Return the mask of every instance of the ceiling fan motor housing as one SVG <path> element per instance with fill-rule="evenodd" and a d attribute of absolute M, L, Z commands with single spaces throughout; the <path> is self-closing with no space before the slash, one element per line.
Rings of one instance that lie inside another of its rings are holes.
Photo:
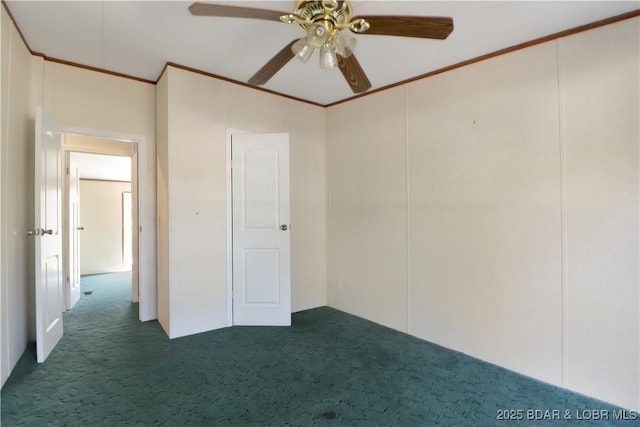
<path fill-rule="evenodd" d="M 349 0 L 338 1 L 334 0 L 297 0 L 294 10 L 294 13 L 303 19 L 298 23 L 303 29 L 307 30 L 309 26 L 313 25 L 319 21 L 325 21 L 331 30 L 344 28 L 348 26 L 352 16 L 351 3 Z"/>

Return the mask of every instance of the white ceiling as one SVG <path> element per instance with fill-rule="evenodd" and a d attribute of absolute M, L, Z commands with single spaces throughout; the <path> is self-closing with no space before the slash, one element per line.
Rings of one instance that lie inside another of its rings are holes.
<path fill-rule="evenodd" d="M 156 81 L 168 61 L 239 81 L 246 81 L 277 52 L 292 40 L 303 36 L 303 31 L 299 27 L 275 22 L 247 19 L 192 16 L 187 9 L 192 1 L 6 1 L 7 5 L 32 50 L 54 58 Z M 353 2 L 354 15 L 378 15 L 382 14 L 436 16 L 451 16 L 454 20 L 454 32 L 445 41 L 371 35 L 357 35 L 356 55 L 373 85 L 372 90 L 508 47 L 640 8 L 640 1 L 419 1 L 393 1 L 357 0 Z M 354 95 L 338 70 L 320 71 L 317 52 L 306 65 L 294 59 L 276 74 L 264 87 L 271 90 L 325 105 Z M 217 3 L 230 4 L 291 12 L 295 1 L 285 1 L 221 1 Z"/>
<path fill-rule="evenodd" d="M 81 179 L 88 179 L 103 180 L 131 182 L 131 158 L 122 156 L 106 155 L 73 152 L 71 155 L 72 160 L 76 162 L 79 170 L 79 175 Z"/>

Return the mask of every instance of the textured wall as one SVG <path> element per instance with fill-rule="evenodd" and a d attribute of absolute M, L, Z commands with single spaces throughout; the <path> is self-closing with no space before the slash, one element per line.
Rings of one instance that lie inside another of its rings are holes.
<path fill-rule="evenodd" d="M 34 251 L 33 240 L 27 237 L 26 230 L 34 228 L 33 161 L 34 114 L 30 101 L 31 73 L 31 55 L 23 43 L 17 30 L 9 18 L 4 8 L 0 7 L 1 27 L 1 67 L 2 85 L 0 91 L 2 95 L 0 149 L 1 196 L 0 209 L 0 261 L 1 338 L 0 371 L 3 384 L 25 349 L 28 341 L 35 338 L 34 292 L 32 288 L 34 279 L 32 260 Z"/>
<path fill-rule="evenodd" d="M 290 134 L 292 281 L 292 310 L 296 311 L 326 304 L 325 222 L 325 110 L 169 66 L 162 79 L 162 90 L 167 92 L 167 144 L 160 158 L 166 186 L 165 220 L 161 221 L 159 235 L 167 235 L 168 266 L 162 279 L 163 291 L 170 302 L 167 332 L 171 338 L 228 326 L 227 263 L 227 217 L 226 146 L 228 130 L 256 133 L 284 132 Z"/>
<path fill-rule="evenodd" d="M 639 18 L 628 20 L 504 55 L 328 109 L 328 270 L 330 305 L 534 377 L 634 409 L 640 408 L 639 291 L 639 158 Z"/>
<path fill-rule="evenodd" d="M 80 225 L 85 228 L 80 235 L 81 239 L 80 246 L 81 254 L 80 258 L 81 274 L 95 274 L 124 271 L 131 271 L 131 264 L 124 263 L 123 244 L 123 225 L 122 196 L 123 192 L 131 192 L 131 182 L 100 181 L 80 179 Z"/>

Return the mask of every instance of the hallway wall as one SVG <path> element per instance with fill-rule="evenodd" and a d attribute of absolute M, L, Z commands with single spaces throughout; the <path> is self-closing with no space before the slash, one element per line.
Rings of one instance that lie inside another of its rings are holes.
<path fill-rule="evenodd" d="M 132 265 L 125 263 L 123 232 L 124 223 L 123 210 L 123 192 L 131 193 L 131 182 L 107 181 L 80 179 L 80 224 L 84 229 L 80 234 L 80 253 L 81 275 L 131 271 Z M 131 239 L 127 244 L 131 245 Z"/>

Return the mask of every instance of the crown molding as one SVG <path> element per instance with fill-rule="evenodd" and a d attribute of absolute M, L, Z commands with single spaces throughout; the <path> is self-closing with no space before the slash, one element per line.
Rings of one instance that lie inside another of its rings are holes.
<path fill-rule="evenodd" d="M 327 108 L 378 93 L 466 66 L 499 56 L 540 44 L 555 40 L 593 29 L 612 24 L 640 16 L 640 8 L 636 10 L 552 34 L 483 55 L 432 71 L 398 82 L 375 89 L 362 94 L 349 97 L 327 104 L 323 104 L 252 85 L 247 83 L 169 61 L 166 62 L 161 73 L 155 81 L 61 59 L 50 57 L 43 53 L 33 51 L 30 47 L 6 4 L 5 0 L 0 0 L 23 42 L 32 55 L 41 57 L 47 61 L 75 67 L 150 84 L 156 84 L 169 66 L 249 88 L 311 105 Z"/>

